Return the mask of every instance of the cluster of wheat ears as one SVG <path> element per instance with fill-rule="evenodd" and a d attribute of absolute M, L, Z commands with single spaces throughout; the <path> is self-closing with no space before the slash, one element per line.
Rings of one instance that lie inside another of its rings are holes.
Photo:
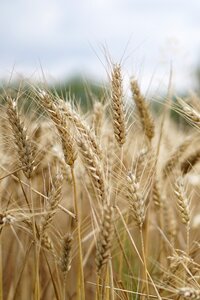
<path fill-rule="evenodd" d="M 92 109 L 85 113 L 69 99 L 63 99 L 52 93 L 46 88 L 32 87 L 31 100 L 20 89 L 14 94 L 5 90 L 2 100 L 0 119 L 0 153 L 0 197 L 1 201 L 0 222 L 0 299 L 97 299 L 200 299 L 200 237 L 198 229 L 200 225 L 200 177 L 199 173 L 200 151 L 199 141 L 200 109 L 198 96 L 192 95 L 184 100 L 177 97 L 176 102 L 171 99 L 170 87 L 166 99 L 160 100 L 160 113 L 153 113 L 150 104 L 145 98 L 136 79 L 130 79 L 130 96 L 125 97 L 123 86 L 121 66 L 115 63 L 110 74 L 110 91 L 106 90 L 104 101 L 94 100 Z M 188 122 L 174 122 L 170 115 L 172 109 Z"/>

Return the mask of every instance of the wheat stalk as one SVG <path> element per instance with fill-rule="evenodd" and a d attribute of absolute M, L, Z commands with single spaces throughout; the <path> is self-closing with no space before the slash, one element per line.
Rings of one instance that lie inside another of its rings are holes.
<path fill-rule="evenodd" d="M 140 90 L 137 80 L 133 79 L 131 81 L 131 89 L 133 97 L 134 100 L 139 114 L 141 123 L 145 134 L 149 141 L 151 141 L 154 136 L 155 132 L 155 127 L 153 119 L 151 115 L 148 107 L 146 103 L 145 99 Z"/>
<path fill-rule="evenodd" d="M 91 148 L 94 153 L 97 157 L 101 159 L 102 155 L 101 149 L 100 148 L 93 133 L 92 132 L 89 128 L 87 124 L 82 120 L 78 113 L 75 112 L 75 110 L 73 110 L 70 104 L 71 103 L 67 103 L 60 99 L 58 99 L 58 101 L 59 107 L 65 116 L 67 118 L 68 118 L 71 123 L 75 126 L 81 137 L 81 139 L 85 140 Z"/>
<path fill-rule="evenodd" d="M 188 137 L 190 138 L 186 138 L 175 150 L 169 158 L 165 164 L 163 168 L 163 174 L 164 178 L 165 178 L 171 174 L 172 172 L 177 166 L 180 162 L 181 158 L 183 154 L 187 149 L 190 145 L 192 140 L 192 137 Z"/>
<path fill-rule="evenodd" d="M 111 90 L 112 94 L 111 95 L 112 105 L 113 121 L 113 125 L 115 138 L 117 142 L 120 147 L 125 143 L 126 139 L 126 128 L 124 111 L 123 96 L 122 78 L 121 71 L 121 66 L 117 64 L 113 66 L 113 68 L 111 78 L 111 83 L 112 87 Z"/>
<path fill-rule="evenodd" d="M 20 163 L 25 176 L 29 179 L 30 179 L 33 173 L 35 164 L 34 162 L 35 152 L 35 148 L 29 138 L 27 134 L 27 131 L 23 123 L 17 110 L 17 105 L 16 101 L 9 97 L 7 97 L 7 111 L 8 120 L 12 129 L 13 134 L 15 143 L 19 157 Z"/>
<path fill-rule="evenodd" d="M 139 184 L 134 174 L 130 172 L 129 172 L 126 179 L 127 179 L 127 198 L 130 206 L 131 212 L 132 215 L 138 227 L 141 229 L 143 225 L 145 218 L 145 202 L 143 196 L 140 194 L 139 189 Z"/>
<path fill-rule="evenodd" d="M 74 139 L 72 137 L 69 126 L 68 127 L 67 121 L 64 115 L 57 104 L 55 103 L 50 95 L 43 91 L 44 92 L 39 92 L 39 95 L 41 102 L 42 105 L 48 113 L 50 117 L 54 123 L 58 131 L 61 140 L 63 152 L 65 160 L 68 165 L 73 167 L 75 161 L 77 157 L 77 154 L 74 143 Z"/>
<path fill-rule="evenodd" d="M 78 143 L 79 149 L 81 153 L 82 158 L 85 164 L 85 166 L 92 181 L 94 186 L 97 193 L 98 198 L 103 204 L 106 200 L 105 193 L 106 193 L 105 182 L 104 174 L 99 160 L 93 152 L 89 145 L 82 140 L 79 140 Z"/>
<path fill-rule="evenodd" d="M 64 236 L 62 243 L 62 254 L 60 262 L 61 266 L 61 269 L 63 273 L 64 277 L 65 279 L 66 277 L 66 276 L 71 267 L 71 263 L 72 257 L 71 258 L 72 244 L 73 238 L 71 234 L 68 234 Z"/>
<path fill-rule="evenodd" d="M 114 215 L 113 208 L 111 205 L 105 205 L 103 209 L 103 215 L 101 224 L 100 229 L 97 240 L 96 257 L 96 262 L 97 272 L 99 275 L 104 265 L 107 264 L 111 254 L 112 243 L 113 237 L 113 219 Z"/>

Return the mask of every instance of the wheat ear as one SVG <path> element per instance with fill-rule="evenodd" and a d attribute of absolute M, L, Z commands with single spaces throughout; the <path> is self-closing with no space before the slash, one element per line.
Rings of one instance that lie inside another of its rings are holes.
<path fill-rule="evenodd" d="M 131 81 L 131 89 L 133 97 L 134 100 L 139 114 L 141 123 L 145 134 L 147 138 L 148 138 L 150 142 L 154 136 L 155 131 L 155 127 L 153 119 L 151 115 L 148 107 L 144 97 L 141 92 L 138 84 L 137 80 L 133 79 Z"/>
<path fill-rule="evenodd" d="M 73 238 L 71 234 L 66 234 L 68 235 L 64 236 L 62 243 L 62 254 L 60 264 L 61 262 L 61 269 L 63 273 L 64 277 L 65 279 L 66 277 L 66 276 L 71 267 L 71 263 L 72 257 L 71 258 L 72 244 Z"/>
<path fill-rule="evenodd" d="M 177 182 L 176 183 L 174 192 L 177 197 L 177 201 L 178 209 L 180 213 L 182 222 L 187 225 L 190 221 L 190 216 L 189 201 L 186 195 L 185 195 L 183 182 L 181 178 L 178 178 Z"/>
<path fill-rule="evenodd" d="M 34 165 L 35 148 L 32 143 L 28 137 L 27 132 L 23 123 L 17 110 L 17 105 L 16 101 L 9 97 L 7 99 L 7 111 L 8 120 L 12 129 L 13 134 L 15 143 L 19 157 L 20 163 L 25 176 L 29 179 L 30 179 L 34 170 Z"/>
<path fill-rule="evenodd" d="M 87 141 L 88 145 L 89 145 L 96 156 L 101 159 L 102 157 L 102 153 L 100 148 L 96 140 L 96 138 L 85 122 L 84 122 L 76 111 L 72 109 L 70 103 L 67 103 L 60 99 L 58 99 L 58 103 L 61 110 L 65 116 L 75 127 L 83 140 Z"/>
<path fill-rule="evenodd" d="M 123 95 L 122 79 L 121 70 L 121 66 L 117 64 L 116 63 L 113 67 L 111 78 L 111 83 L 112 87 L 111 92 L 112 92 L 111 96 L 112 102 L 113 124 L 115 138 L 117 142 L 120 147 L 125 143 L 126 139 L 126 129 L 124 112 Z"/>
<path fill-rule="evenodd" d="M 104 203 L 106 198 L 105 195 L 105 183 L 103 170 L 99 160 L 87 143 L 86 144 L 83 140 L 79 140 L 78 143 L 79 148 L 81 153 L 81 156 L 85 164 L 86 169 L 92 181 L 96 191 L 98 198 L 101 202 L 102 203 Z"/>
<path fill-rule="evenodd" d="M 185 101 L 180 98 L 177 98 L 178 103 L 180 104 L 182 108 L 181 113 L 182 114 L 183 114 L 186 119 L 187 120 L 191 122 L 193 124 L 198 126 L 199 128 L 200 122 L 200 113 L 193 108 L 192 106 L 188 105 Z"/>
<path fill-rule="evenodd" d="M 145 217 L 145 204 L 144 199 L 139 192 L 139 184 L 134 174 L 130 172 L 129 172 L 127 176 L 127 194 L 126 194 L 130 207 L 132 217 L 133 215 L 134 220 L 139 228 L 141 229 L 143 225 Z"/>
<path fill-rule="evenodd" d="M 97 240 L 96 256 L 96 260 L 97 272 L 99 275 L 103 267 L 108 261 L 110 257 L 111 247 L 112 247 L 113 229 L 113 219 L 114 215 L 113 208 L 112 206 L 108 204 L 104 206 L 103 210 L 103 214 L 102 221 L 100 227 L 100 229 Z"/>
<path fill-rule="evenodd" d="M 186 237 L 187 241 L 187 253 L 189 257 L 189 241 L 190 223 L 190 204 L 187 196 L 184 189 L 183 178 L 179 177 L 181 178 L 178 178 L 176 183 L 174 192 L 177 198 L 177 202 L 178 210 L 180 214 L 182 222 L 182 223 L 186 225 L 187 235 Z"/>
<path fill-rule="evenodd" d="M 192 138 L 190 137 L 186 139 L 176 148 L 176 149 L 169 158 L 165 164 L 163 168 L 163 174 L 164 178 L 165 178 L 171 174 L 172 172 L 180 162 L 181 158 L 183 154 L 187 149 L 189 147 L 192 140 Z"/>
<path fill-rule="evenodd" d="M 75 161 L 77 157 L 77 154 L 74 143 L 74 140 L 71 135 L 70 129 L 67 123 L 67 121 L 64 115 L 57 104 L 53 101 L 52 97 L 45 92 L 43 91 L 44 92 L 39 92 L 39 95 L 41 102 L 42 105 L 54 123 L 58 131 L 61 140 L 63 152 L 65 160 L 68 165 L 73 167 Z"/>

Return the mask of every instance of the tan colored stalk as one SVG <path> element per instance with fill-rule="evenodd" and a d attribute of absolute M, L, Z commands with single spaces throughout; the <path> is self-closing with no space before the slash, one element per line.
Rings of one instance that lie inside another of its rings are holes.
<path fill-rule="evenodd" d="M 132 81 L 131 79 L 131 89 L 134 100 L 140 117 L 140 119 L 143 129 L 144 132 L 149 141 L 151 141 L 154 136 L 155 132 L 155 127 L 153 119 L 151 115 L 148 107 L 144 97 L 141 92 L 138 84 L 137 80 L 133 79 Z"/>
<path fill-rule="evenodd" d="M 127 198 L 130 206 L 130 210 L 131 214 L 134 219 L 135 222 L 139 229 L 140 229 L 144 226 L 143 225 L 145 218 L 145 204 L 143 196 L 140 195 L 139 190 L 139 184 L 134 174 L 130 172 L 129 173 L 127 177 Z"/>
<path fill-rule="evenodd" d="M 73 167 L 70 167 L 71 171 L 73 190 L 73 197 L 75 210 L 77 226 L 78 235 L 79 253 L 79 268 L 78 287 L 79 299 L 81 300 L 85 300 L 85 285 L 84 281 L 83 258 L 82 244 L 81 233 L 81 216 L 79 210 L 78 202 L 77 197 L 77 192 L 75 176 Z"/>
<path fill-rule="evenodd" d="M 80 299 L 85 300 L 85 286 L 84 281 L 83 262 L 83 258 L 81 234 L 81 224 L 80 215 L 78 207 L 75 176 L 74 173 L 74 163 L 77 157 L 77 153 L 74 146 L 74 140 L 71 135 L 68 125 L 66 117 L 61 108 L 60 105 L 56 104 L 50 96 L 45 92 L 40 92 L 39 95 L 42 102 L 42 105 L 48 113 L 55 125 L 59 133 L 60 139 L 61 137 L 63 151 L 66 164 L 70 166 L 71 173 L 72 179 L 73 193 L 74 207 L 76 215 L 77 227 L 78 234 L 79 254 L 79 267 L 78 286 L 78 290 Z"/>
<path fill-rule="evenodd" d="M 112 245 L 113 231 L 113 216 L 114 218 L 113 211 L 113 207 L 110 205 L 105 205 L 103 209 L 103 215 L 99 233 L 98 236 L 97 241 L 96 260 L 97 272 L 99 275 L 104 265 L 106 265 L 110 257 L 110 253 Z"/>
<path fill-rule="evenodd" d="M 149 294 L 148 277 L 148 273 L 146 259 L 146 253 L 143 235 L 143 226 L 145 219 L 145 209 L 146 211 L 144 197 L 140 194 L 139 189 L 139 184 L 136 179 L 135 175 L 130 172 L 129 173 L 127 177 L 127 198 L 129 202 L 130 208 L 130 213 L 139 229 L 140 233 L 141 244 L 143 261 L 142 268 L 142 282 L 141 293 L 144 285 L 144 283 L 146 287 L 147 299 L 149 299 Z"/>
<path fill-rule="evenodd" d="M 83 141 L 82 139 L 78 141 L 78 145 L 82 156 L 82 158 L 85 164 L 86 170 L 87 170 L 90 177 L 95 188 L 95 189 L 97 196 L 101 203 L 105 203 L 106 199 L 105 194 L 105 182 L 104 175 L 101 164 L 97 157 L 96 156 L 92 151 L 88 144 Z"/>
<path fill-rule="evenodd" d="M 103 208 L 102 223 L 101 221 L 100 230 L 97 239 L 96 253 L 96 257 L 97 277 L 97 290 L 99 293 L 98 297 L 103 299 L 104 289 L 106 281 L 106 278 L 108 262 L 111 257 L 111 252 L 113 237 L 113 222 L 114 214 L 112 205 L 106 204 Z M 102 289 L 99 289 L 98 285 L 101 284 L 102 282 Z"/>
<path fill-rule="evenodd" d="M 67 274 L 71 267 L 71 259 L 72 243 L 73 239 L 71 234 L 67 234 L 63 239 L 62 252 L 61 261 L 60 261 L 62 273 L 63 273 L 64 280 L 64 284 L 63 299 L 66 299 L 66 278 Z"/>
<path fill-rule="evenodd" d="M 174 192 L 177 198 L 177 202 L 178 210 L 180 214 L 182 223 L 186 226 L 186 232 L 187 230 L 186 239 L 186 247 L 187 251 L 186 252 L 189 257 L 189 244 L 190 244 L 189 240 L 190 222 L 190 208 L 189 201 L 187 197 L 184 189 L 184 185 L 182 179 L 183 178 L 179 178 L 176 183 Z"/>
<path fill-rule="evenodd" d="M 27 135 L 27 131 L 23 123 L 17 110 L 17 105 L 16 101 L 9 97 L 7 99 L 7 111 L 8 120 L 12 129 L 14 139 L 22 169 L 24 173 L 24 174 L 28 179 L 31 178 L 34 168 L 34 163 L 35 149 L 32 142 L 30 140 Z"/>
<path fill-rule="evenodd" d="M 112 102 L 113 126 L 115 138 L 120 148 L 125 143 L 126 139 L 126 128 L 124 111 L 123 96 L 122 78 L 121 71 L 121 66 L 117 64 L 113 66 L 113 68 L 111 78 L 111 82 L 112 86 L 111 93 L 112 91 L 111 98 Z"/>
<path fill-rule="evenodd" d="M 126 125 L 125 118 L 125 111 L 124 102 L 123 85 L 121 65 L 119 64 L 114 64 L 112 69 L 111 80 L 111 96 L 112 118 L 112 122 L 114 133 L 115 140 L 120 150 L 118 164 L 119 164 L 117 174 L 120 179 L 122 175 L 123 161 L 123 147 L 126 141 L 127 135 Z M 120 181 L 117 181 L 116 185 L 114 186 L 115 192 L 113 202 L 115 206 L 117 202 L 117 197 L 119 193 L 119 187 Z M 121 272 L 123 264 L 123 253 L 120 254 L 119 263 L 119 272 Z M 125 234 L 124 232 L 123 241 L 124 242 L 125 240 Z M 113 170 L 113 165 L 112 168 Z M 128 215 L 127 218 L 128 220 Z"/>
<path fill-rule="evenodd" d="M 29 181 L 29 192 L 32 214 L 33 214 L 32 221 L 32 227 L 33 235 L 35 242 L 35 288 L 34 286 L 35 299 L 40 299 L 40 288 L 39 267 L 39 251 L 37 247 L 37 241 L 36 224 L 34 214 L 34 205 L 32 197 L 32 190 L 31 192 L 32 183 L 31 176 L 32 178 L 35 165 L 34 156 L 35 158 L 35 148 L 29 138 L 23 122 L 22 121 L 17 108 L 17 102 L 10 97 L 7 97 L 7 112 L 8 120 L 12 129 L 13 135 L 19 158 L 20 163 L 24 174 Z"/>
<path fill-rule="evenodd" d="M 181 105 L 182 110 L 180 111 L 181 115 L 183 115 L 186 119 L 188 121 L 194 125 L 196 125 L 199 129 L 200 123 L 200 113 L 198 111 L 188 104 L 183 100 L 181 98 L 177 98 L 178 103 Z"/>
<path fill-rule="evenodd" d="M 149 155 L 150 153 L 148 148 L 144 148 L 142 149 L 138 152 L 137 156 L 133 165 L 133 169 L 134 169 L 136 173 L 136 177 L 138 180 L 138 182 L 141 178 L 144 171 L 144 169 L 146 166 L 147 161 L 149 157 Z"/>
<path fill-rule="evenodd" d="M 116 206 L 117 211 L 122 221 L 127 233 L 133 247 L 142 265 L 146 265 L 145 264 L 142 257 L 141 256 L 136 246 L 134 239 L 133 239 L 131 234 L 124 219 L 122 214 L 119 208 L 119 207 Z M 147 274 L 151 282 L 152 286 L 153 286 L 157 296 L 157 299 L 162 300 L 162 298 L 160 296 L 157 288 L 148 270 L 146 270 L 147 272 Z"/>
<path fill-rule="evenodd" d="M 41 246 L 46 250 L 47 250 L 52 253 L 53 256 L 56 257 L 55 249 L 51 239 L 50 238 L 49 236 L 45 231 L 42 236 L 41 242 Z"/>
<path fill-rule="evenodd" d="M 101 149 L 100 148 L 96 140 L 96 138 L 86 123 L 84 122 L 76 111 L 72 109 L 70 103 L 67 103 L 60 99 L 58 99 L 58 103 L 61 110 L 67 119 L 75 126 L 81 137 L 81 139 L 86 140 L 89 145 L 96 156 L 101 159 L 102 155 Z"/>
<path fill-rule="evenodd" d="M 52 98 L 52 97 L 45 92 L 40 92 L 39 95 L 40 96 L 41 104 L 47 112 L 54 123 L 58 131 L 61 141 L 64 156 L 66 164 L 70 166 L 73 166 L 75 161 L 77 157 L 77 154 L 74 143 L 74 139 L 73 139 L 66 119 L 62 112 L 61 112 L 59 107 Z"/>

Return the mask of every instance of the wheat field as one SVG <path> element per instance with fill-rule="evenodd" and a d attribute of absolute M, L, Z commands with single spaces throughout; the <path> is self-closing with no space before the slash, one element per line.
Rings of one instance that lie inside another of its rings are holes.
<path fill-rule="evenodd" d="M 120 64 L 113 64 L 110 74 L 110 89 L 105 90 L 104 100 L 94 98 L 92 108 L 86 112 L 68 96 L 62 98 L 54 94 L 46 87 L 30 85 L 31 91 L 29 96 L 19 88 L 13 93 L 6 89 L 1 96 L 0 119 L 0 197 L 1 201 L 0 224 L 0 299 L 66 299 L 94 300 L 163 299 L 200 299 L 200 205 L 199 200 L 200 190 L 200 150 L 199 143 L 200 109 L 198 96 L 193 94 L 185 99 L 172 96 L 170 86 L 166 98 L 153 100 L 160 106 L 159 113 L 152 110 L 152 103 L 142 94 L 138 80 L 131 78 L 129 87 L 130 97 L 125 97 L 123 82 L 123 71 Z M 179 117 L 175 120 L 172 116 L 172 110 Z"/>

